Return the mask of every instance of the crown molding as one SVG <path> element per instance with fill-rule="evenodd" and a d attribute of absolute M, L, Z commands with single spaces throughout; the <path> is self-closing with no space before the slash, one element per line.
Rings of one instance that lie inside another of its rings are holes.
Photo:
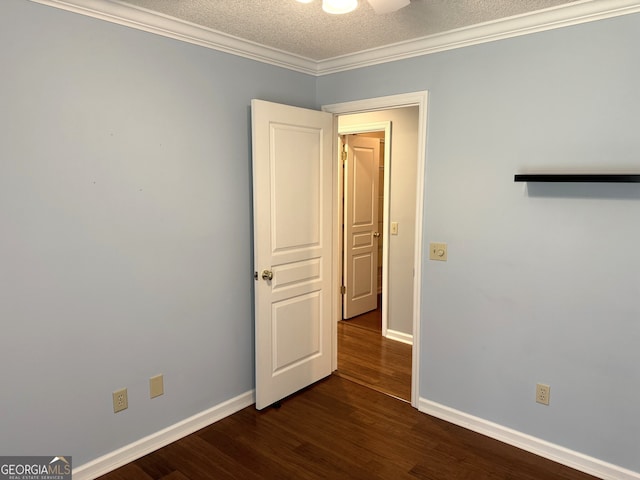
<path fill-rule="evenodd" d="M 320 76 L 479 44 L 640 12 L 640 0 L 582 0 L 569 4 L 489 22 L 381 47 L 318 61 L 266 46 L 155 12 L 124 4 L 116 0 L 30 0 L 38 3 L 118 24 L 261 62 L 316 76 Z"/>
<path fill-rule="evenodd" d="M 358 68 L 475 45 L 574 25 L 640 12 L 640 2 L 636 0 L 583 0 L 578 2 L 471 26 L 394 44 L 320 61 L 318 63 L 317 75 L 325 75 Z"/>

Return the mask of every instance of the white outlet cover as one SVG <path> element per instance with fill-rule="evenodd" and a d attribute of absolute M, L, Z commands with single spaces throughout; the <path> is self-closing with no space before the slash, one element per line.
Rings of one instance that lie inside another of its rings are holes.
<path fill-rule="evenodd" d="M 550 397 L 550 386 L 545 384 L 540 384 L 540 383 L 536 385 L 536 402 L 545 405 L 549 405 Z"/>
<path fill-rule="evenodd" d="M 117 413 L 128 408 L 128 400 L 127 389 L 126 388 L 113 392 L 112 396 L 114 413 Z"/>

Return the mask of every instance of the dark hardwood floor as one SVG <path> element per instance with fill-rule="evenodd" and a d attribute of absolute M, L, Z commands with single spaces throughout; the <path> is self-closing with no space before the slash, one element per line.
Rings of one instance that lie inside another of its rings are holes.
<path fill-rule="evenodd" d="M 595 478 L 419 412 L 407 403 L 340 377 L 333 375 L 284 400 L 280 409 L 270 408 L 259 412 L 252 406 L 108 474 L 100 480 L 316 479 L 339 479 L 516 480 L 591 480 Z"/>

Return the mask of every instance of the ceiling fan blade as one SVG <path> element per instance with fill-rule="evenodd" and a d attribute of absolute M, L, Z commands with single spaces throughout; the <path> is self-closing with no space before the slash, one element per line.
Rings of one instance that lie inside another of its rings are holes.
<path fill-rule="evenodd" d="M 376 14 L 383 14 L 393 12 L 402 8 L 410 4 L 410 0 L 368 0 L 369 3 L 374 10 Z"/>

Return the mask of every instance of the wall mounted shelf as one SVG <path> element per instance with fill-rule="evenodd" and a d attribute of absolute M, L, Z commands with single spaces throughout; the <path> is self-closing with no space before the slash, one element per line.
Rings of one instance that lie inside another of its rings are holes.
<path fill-rule="evenodd" d="M 601 183 L 640 183 L 640 174 L 517 174 L 513 177 L 515 182 L 560 182 Z"/>

